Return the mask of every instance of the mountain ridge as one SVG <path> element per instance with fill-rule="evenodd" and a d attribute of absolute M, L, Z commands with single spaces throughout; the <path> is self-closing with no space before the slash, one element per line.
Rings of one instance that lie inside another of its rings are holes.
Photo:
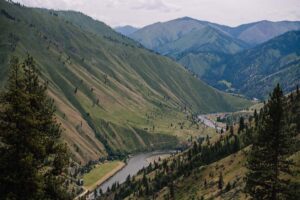
<path fill-rule="evenodd" d="M 127 25 L 123 26 L 118 26 L 114 28 L 114 30 L 126 36 L 130 35 L 131 34 L 132 34 L 138 30 L 140 29 L 138 28 L 133 26 Z"/>
<path fill-rule="evenodd" d="M 238 84 L 241 92 L 250 96 L 255 97 L 265 98 L 269 91 L 279 82 L 286 91 L 292 91 L 300 82 L 299 76 L 300 72 L 299 68 L 300 64 L 300 31 L 290 31 L 256 47 L 237 54 L 225 62 L 227 66 L 224 71 L 221 79 L 226 77 L 228 81 L 229 79 L 237 88 Z M 253 88 L 260 88 L 254 90 Z"/>
<path fill-rule="evenodd" d="M 202 21 L 187 17 L 182 18 L 176 19 L 158 24 L 156 23 L 141 29 L 129 36 L 146 47 L 151 49 L 159 53 L 170 57 L 185 66 L 207 83 L 221 90 L 233 92 L 237 92 L 252 98 L 266 98 L 268 91 L 274 86 L 273 82 L 270 86 L 268 83 L 264 89 L 262 84 L 259 88 L 248 82 L 246 87 L 251 87 L 248 92 L 238 85 L 244 84 L 243 79 L 248 79 L 249 74 L 240 74 L 235 71 L 241 71 L 241 67 L 244 66 L 243 61 L 238 62 L 239 66 L 234 66 L 238 70 L 230 69 L 226 70 L 227 62 L 241 53 L 250 51 L 290 31 L 295 31 L 300 30 L 300 21 L 282 21 L 274 22 L 266 20 L 240 25 L 235 27 L 231 27 L 205 21 Z M 287 81 L 279 77 L 285 73 L 278 73 L 275 81 L 283 81 L 284 90 L 288 92 L 294 87 L 295 81 L 291 80 L 290 86 Z M 231 73 L 238 77 L 236 80 L 242 81 L 238 83 L 231 77 Z M 264 77 L 272 76 L 265 71 Z M 260 59 L 260 63 L 264 63 L 264 59 Z M 284 42 L 282 42 L 281 46 L 285 46 Z M 243 60 L 248 60 L 245 56 Z M 297 70 L 293 73 L 297 75 Z M 261 52 L 264 56 L 268 55 Z M 234 84 L 235 88 L 230 87 Z M 256 97 L 255 93 L 259 94 Z"/>
<path fill-rule="evenodd" d="M 103 23 L 77 12 L 59 11 L 23 7 L 17 4 L 0 1 L 0 27 L 6 27 L 0 32 L 1 44 L 1 52 L 0 56 L 1 66 L 1 87 L 3 87 L 8 71 L 8 61 L 11 54 L 23 58 L 28 53 L 33 56 L 40 71 L 43 81 L 48 82 L 50 97 L 55 100 L 57 108 L 57 118 L 65 130 L 63 136 L 69 147 L 74 159 L 82 163 L 108 156 L 117 157 L 125 154 L 171 146 L 176 146 L 180 140 L 186 137 L 191 133 L 195 134 L 199 130 L 195 127 L 189 127 L 191 115 L 197 112 L 207 112 L 228 111 L 240 109 L 250 104 L 247 100 L 235 97 L 216 90 L 194 77 L 180 65 L 169 59 L 150 52 L 131 39 L 115 32 Z M 185 123 L 182 129 L 170 127 L 170 123 Z"/>

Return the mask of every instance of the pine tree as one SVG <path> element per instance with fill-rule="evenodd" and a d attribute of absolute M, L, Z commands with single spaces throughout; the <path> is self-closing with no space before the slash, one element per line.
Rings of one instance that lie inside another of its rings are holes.
<path fill-rule="evenodd" d="M 291 105 L 291 111 L 294 116 L 294 121 L 296 125 L 297 131 L 299 134 L 300 130 L 300 93 L 296 93 L 293 103 Z"/>
<path fill-rule="evenodd" d="M 241 116 L 239 122 L 239 126 L 238 133 L 239 133 L 244 130 L 245 126 L 244 117 Z"/>
<path fill-rule="evenodd" d="M 258 117 L 257 110 L 255 109 L 253 117 L 254 117 L 255 122 L 255 126 L 257 126 L 258 121 Z"/>
<path fill-rule="evenodd" d="M 10 73 L 6 90 L 1 94 L 0 105 L 0 137 L 3 145 L 0 145 L 0 199 L 68 199 L 67 193 L 63 191 L 61 186 L 65 179 L 61 175 L 68 161 L 65 145 L 59 143 L 59 139 L 61 132 L 60 126 L 56 122 L 54 115 L 55 110 L 53 101 L 46 97 L 46 86 L 41 84 L 38 77 L 38 72 L 32 58 L 28 56 L 21 65 L 18 59 L 13 57 L 10 63 Z"/>
<path fill-rule="evenodd" d="M 224 185 L 223 176 L 221 171 L 219 175 L 218 185 L 218 189 L 222 190 Z"/>
<path fill-rule="evenodd" d="M 170 193 L 170 197 L 171 199 L 175 199 L 175 194 L 174 185 L 172 181 L 171 182 L 169 185 Z"/>
<path fill-rule="evenodd" d="M 287 199 L 289 181 L 286 175 L 290 174 L 293 162 L 287 159 L 291 153 L 293 144 L 293 139 L 295 135 L 295 130 L 290 118 L 285 111 L 285 98 L 279 85 L 276 86 L 268 102 L 261 111 L 260 116 L 258 120 L 257 135 L 253 143 L 252 149 L 249 155 L 247 165 L 249 171 L 246 176 L 246 192 L 254 199 L 267 199 L 271 200 L 282 199 Z"/>
<path fill-rule="evenodd" d="M 226 193 L 227 192 L 231 190 L 231 186 L 230 182 L 228 182 L 225 188 Z"/>
<path fill-rule="evenodd" d="M 234 129 L 232 125 L 230 127 L 230 134 L 231 136 L 234 135 Z"/>

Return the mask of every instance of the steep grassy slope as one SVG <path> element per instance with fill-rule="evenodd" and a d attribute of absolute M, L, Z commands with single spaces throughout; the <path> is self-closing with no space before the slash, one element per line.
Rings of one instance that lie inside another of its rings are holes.
<path fill-rule="evenodd" d="M 106 25 L 80 13 L 47 10 L 22 7 L 18 5 L 0 1 L 0 53 L 1 71 L 0 78 L 2 87 L 7 77 L 9 57 L 14 54 L 23 58 L 28 52 L 34 57 L 41 72 L 42 80 L 49 82 L 49 95 L 55 100 L 58 109 L 57 116 L 65 129 L 64 138 L 67 142 L 76 159 L 85 162 L 91 159 L 97 159 L 101 156 L 132 152 L 155 148 L 174 146 L 179 142 L 176 136 L 183 138 L 199 130 L 192 126 L 187 115 L 193 112 L 206 112 L 227 111 L 239 109 L 249 105 L 248 101 L 222 93 L 208 86 L 194 77 L 181 66 L 169 59 L 152 53 L 140 47 L 140 45 L 132 40 L 115 32 Z M 179 129 L 178 123 L 185 123 L 183 130 Z M 178 125 L 170 127 L 171 123 Z"/>
<path fill-rule="evenodd" d="M 206 166 L 204 166 L 194 170 L 191 175 L 178 181 L 176 185 L 175 199 L 185 200 L 194 199 L 201 199 L 202 197 L 205 199 L 214 199 L 218 200 L 225 199 L 236 199 L 241 200 L 248 199 L 243 192 L 244 185 L 245 185 L 243 180 L 246 170 L 245 166 L 246 160 L 245 152 L 246 151 L 242 150 L 225 158 Z M 166 187 L 159 192 L 157 199 L 162 199 L 170 193 L 169 188 Z M 222 173 L 224 182 L 224 189 L 222 193 L 218 188 L 218 182 L 220 173 Z M 231 188 L 225 191 L 225 188 L 229 183 Z"/>

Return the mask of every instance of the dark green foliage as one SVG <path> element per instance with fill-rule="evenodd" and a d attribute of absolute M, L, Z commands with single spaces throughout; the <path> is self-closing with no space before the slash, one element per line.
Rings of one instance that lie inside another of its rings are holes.
<path fill-rule="evenodd" d="M 47 97 L 46 92 L 46 86 L 40 83 L 37 70 L 34 63 L 33 58 L 28 56 L 23 63 L 19 63 L 18 58 L 12 58 L 10 65 L 10 74 L 6 89 L 1 95 L 0 104 L 0 136 L 2 144 L 0 148 L 0 199 L 69 199 L 67 193 L 63 190 L 62 185 L 66 179 L 62 175 L 64 169 L 68 163 L 67 147 L 59 142 L 61 130 L 54 117 L 55 108 L 52 100 Z"/>
<path fill-rule="evenodd" d="M 293 165 L 293 161 L 287 158 L 294 152 L 293 150 L 296 132 L 295 127 L 293 123 L 293 119 L 287 110 L 287 99 L 283 96 L 283 92 L 278 84 L 272 94 L 268 102 L 261 111 L 258 122 L 257 131 L 257 135 L 254 139 L 252 149 L 248 158 L 247 166 L 249 170 L 247 174 L 246 183 L 246 192 L 250 194 L 253 199 L 268 199 L 272 200 L 281 199 L 288 199 L 289 191 L 289 175 L 291 175 L 291 166 Z"/>
<path fill-rule="evenodd" d="M 292 115 L 293 113 L 293 121 L 296 125 L 297 132 L 299 133 L 300 131 L 300 95 L 298 85 L 296 91 L 296 92 L 294 96 L 294 100 L 295 101 L 291 102 L 291 104 L 290 111 Z"/>
<path fill-rule="evenodd" d="M 232 125 L 230 127 L 230 134 L 233 135 L 234 133 L 234 129 Z"/>
<path fill-rule="evenodd" d="M 224 183 L 223 176 L 222 171 L 219 176 L 218 183 L 218 189 L 221 190 L 223 189 L 224 185 Z"/>
<path fill-rule="evenodd" d="M 244 118 L 245 117 L 241 116 L 239 122 L 239 126 L 238 133 L 239 133 L 245 129 L 245 125 Z"/>
<path fill-rule="evenodd" d="M 175 199 L 175 196 L 174 185 L 172 181 L 169 186 L 170 193 L 170 197 L 171 199 Z"/>
<path fill-rule="evenodd" d="M 254 117 L 253 115 L 255 121 L 255 125 L 257 128 L 258 121 L 258 117 L 257 110 L 255 109 L 254 113 Z"/>
<path fill-rule="evenodd" d="M 225 188 L 226 193 L 227 192 L 230 191 L 232 187 L 230 183 L 231 182 L 228 182 Z"/>

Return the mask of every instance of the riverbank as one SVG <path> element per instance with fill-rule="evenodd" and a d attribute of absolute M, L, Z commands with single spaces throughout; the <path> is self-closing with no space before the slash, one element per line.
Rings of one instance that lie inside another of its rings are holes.
<path fill-rule="evenodd" d="M 128 175 L 133 176 L 137 174 L 139 170 L 140 170 L 146 167 L 150 164 L 153 159 L 158 159 L 160 156 L 167 157 L 167 154 L 171 155 L 175 151 L 153 151 L 155 152 L 150 152 L 137 154 L 132 156 L 127 160 L 127 164 L 120 170 L 111 177 L 101 184 L 98 189 L 99 191 L 100 187 L 103 192 L 106 192 L 107 188 L 111 188 L 113 184 L 117 182 L 121 184 L 125 182 Z"/>
<path fill-rule="evenodd" d="M 100 185 L 109 179 L 117 173 L 126 166 L 124 162 L 118 161 L 112 161 L 114 162 L 109 162 L 102 164 L 97 165 L 94 169 L 90 170 L 92 171 L 90 172 L 84 176 L 84 188 L 88 190 L 89 191 L 91 191 L 95 189 Z"/>
<path fill-rule="evenodd" d="M 163 160 L 168 158 L 172 155 L 170 153 L 166 153 L 166 154 L 153 155 L 153 156 L 147 158 L 146 160 L 148 163 L 152 163 L 153 164 L 155 162 L 160 162 L 158 161 Z"/>

